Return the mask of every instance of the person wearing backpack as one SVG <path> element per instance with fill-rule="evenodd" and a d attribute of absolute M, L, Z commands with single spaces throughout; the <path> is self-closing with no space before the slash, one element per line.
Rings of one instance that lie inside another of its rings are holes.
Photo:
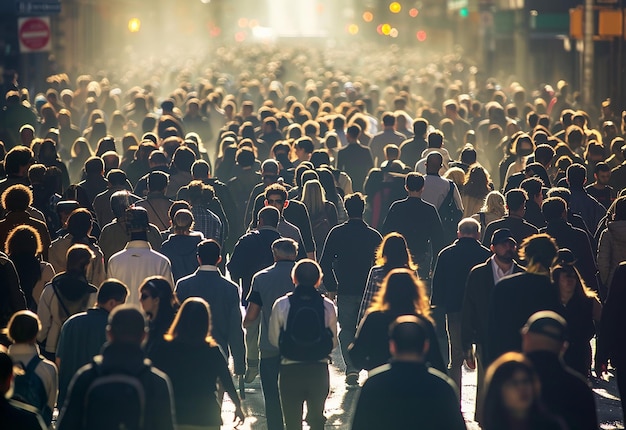
<path fill-rule="evenodd" d="M 109 430 L 114 429 L 143 430 L 175 430 L 175 416 L 171 384 L 167 375 L 152 366 L 146 358 L 141 346 L 147 336 L 147 322 L 145 316 L 134 306 L 125 304 L 117 307 L 110 313 L 106 330 L 108 341 L 100 356 L 94 357 L 93 362 L 82 367 L 73 378 L 66 400 L 57 422 L 56 430 Z"/>
<path fill-rule="evenodd" d="M 323 430 L 326 419 L 323 414 L 325 401 L 330 391 L 328 363 L 331 351 L 338 346 L 337 329 L 337 315 L 333 302 L 321 295 L 317 289 L 321 283 L 322 273 L 320 266 L 314 260 L 302 259 L 293 267 L 292 276 L 295 287 L 294 292 L 275 300 L 269 324 L 269 342 L 280 350 L 281 362 L 279 377 L 279 391 L 286 430 L 302 430 L 302 422 L 303 404 L 307 403 L 307 413 L 306 420 L 311 430 Z"/>
<path fill-rule="evenodd" d="M 7 399 L 7 395 L 11 390 L 14 380 L 14 363 L 10 356 L 0 346 L 0 422 L 4 428 L 15 430 L 45 430 L 46 427 L 41 417 L 34 408 L 18 401 Z"/>
<path fill-rule="evenodd" d="M 39 319 L 35 313 L 23 309 L 14 314 L 10 320 L 7 329 L 7 335 L 13 344 L 9 346 L 8 353 L 12 360 L 23 370 L 23 374 L 15 376 L 13 399 L 34 407 L 42 417 L 46 425 L 50 425 L 52 418 L 52 412 L 57 400 L 58 388 L 58 375 L 56 366 L 50 361 L 41 356 L 36 342 L 37 334 L 41 327 Z"/>

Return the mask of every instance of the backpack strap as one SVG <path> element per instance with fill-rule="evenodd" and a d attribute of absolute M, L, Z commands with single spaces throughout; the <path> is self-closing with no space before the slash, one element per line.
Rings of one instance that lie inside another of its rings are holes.
<path fill-rule="evenodd" d="M 55 285 L 52 284 L 52 287 L 57 300 L 61 306 L 67 317 L 68 319 L 71 315 L 68 309 L 61 298 Z"/>
<path fill-rule="evenodd" d="M 25 366 L 21 363 L 26 373 L 33 373 L 39 364 L 39 363 L 43 361 L 41 357 L 37 354 L 30 360 L 26 366 Z"/>

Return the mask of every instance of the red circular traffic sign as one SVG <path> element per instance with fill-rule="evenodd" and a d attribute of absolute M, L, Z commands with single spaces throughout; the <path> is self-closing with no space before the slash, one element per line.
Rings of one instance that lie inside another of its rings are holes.
<path fill-rule="evenodd" d="M 30 50 L 39 50 L 44 48 L 49 44 L 51 33 L 49 24 L 41 18 L 33 17 L 22 22 L 19 29 L 19 37 L 21 44 Z"/>

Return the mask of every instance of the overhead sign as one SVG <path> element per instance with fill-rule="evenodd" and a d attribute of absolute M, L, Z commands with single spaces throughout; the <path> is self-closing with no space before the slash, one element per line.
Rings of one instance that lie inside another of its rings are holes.
<path fill-rule="evenodd" d="M 21 53 L 48 52 L 51 48 L 51 42 L 50 17 L 31 17 L 27 18 L 18 18 L 18 35 Z"/>
<path fill-rule="evenodd" d="M 18 0 L 16 3 L 16 11 L 18 15 L 34 15 L 32 16 L 59 14 L 61 11 L 61 2 L 57 0 L 53 0 L 25 1 Z"/>

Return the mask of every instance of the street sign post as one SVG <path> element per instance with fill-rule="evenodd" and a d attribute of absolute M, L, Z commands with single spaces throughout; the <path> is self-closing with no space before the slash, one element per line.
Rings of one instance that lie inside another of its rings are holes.
<path fill-rule="evenodd" d="M 48 52 L 51 48 L 51 42 L 50 17 L 31 17 L 27 18 L 18 18 L 18 35 L 20 47 L 20 52 L 25 53 Z"/>

